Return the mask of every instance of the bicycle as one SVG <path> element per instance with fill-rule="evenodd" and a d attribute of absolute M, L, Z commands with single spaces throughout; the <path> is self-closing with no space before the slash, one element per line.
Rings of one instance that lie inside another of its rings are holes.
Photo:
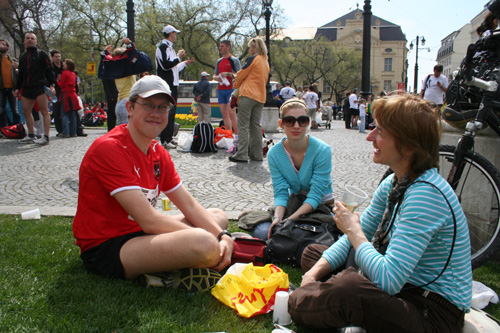
<path fill-rule="evenodd" d="M 500 137 L 500 119 L 497 114 L 500 110 L 500 92 L 497 87 L 500 80 L 500 46 L 496 46 L 500 40 L 500 30 L 496 30 L 486 38 L 481 39 L 475 44 L 471 44 L 455 78 L 450 84 L 446 96 L 449 104 L 445 107 L 442 113 L 443 119 L 451 125 L 461 129 L 465 124 L 465 132 L 459 140 L 457 146 L 441 145 L 439 155 L 440 174 L 446 179 L 457 195 L 468 221 L 472 252 L 472 269 L 477 268 L 490 259 L 500 249 L 500 171 L 488 160 L 474 151 L 476 133 L 488 125 Z"/>

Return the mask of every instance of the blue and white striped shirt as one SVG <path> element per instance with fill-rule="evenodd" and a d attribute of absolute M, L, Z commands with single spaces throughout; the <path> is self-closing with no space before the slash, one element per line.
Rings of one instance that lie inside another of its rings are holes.
<path fill-rule="evenodd" d="M 392 228 L 388 236 L 390 242 L 385 255 L 381 255 L 369 242 L 361 243 L 356 252 L 355 261 L 370 280 L 382 290 L 392 295 L 399 293 L 406 282 L 420 287 L 431 281 L 441 273 L 449 256 L 454 234 L 453 218 L 448 205 L 439 191 L 429 184 L 417 182 L 411 185 L 406 191 Z M 471 304 L 472 287 L 471 251 L 467 221 L 456 196 L 447 182 L 438 174 L 437 169 L 429 169 L 417 179 L 429 182 L 437 186 L 445 195 L 449 201 L 455 214 L 457 226 L 457 234 L 452 256 L 445 272 L 434 282 L 424 288 L 442 296 L 461 309 L 468 312 Z M 371 240 L 383 216 L 387 203 L 393 177 L 393 174 L 381 183 L 375 192 L 372 201 L 361 217 L 362 228 L 368 240 Z M 323 256 L 330 264 L 333 269 L 339 268 L 345 263 L 348 251 L 351 245 L 345 234 L 341 239 L 324 252 Z"/>

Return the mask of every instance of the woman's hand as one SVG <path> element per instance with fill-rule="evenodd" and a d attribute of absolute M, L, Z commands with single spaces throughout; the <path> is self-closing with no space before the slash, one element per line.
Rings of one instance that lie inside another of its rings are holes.
<path fill-rule="evenodd" d="M 277 216 L 275 216 L 272 221 L 271 225 L 269 229 L 267 239 L 271 238 L 271 233 L 273 226 L 274 226 L 279 223 L 282 222 L 281 218 Z"/>
<path fill-rule="evenodd" d="M 304 275 L 301 284 L 301 286 L 305 286 L 307 284 L 312 283 L 317 281 L 317 279 L 312 275 L 315 275 L 310 272 L 312 271 L 309 271 L 305 274 Z"/>
<path fill-rule="evenodd" d="M 347 235 L 351 243 L 355 249 L 362 243 L 367 241 L 361 227 L 359 215 L 356 213 L 352 213 L 339 201 L 337 201 L 332 211 L 335 214 L 333 218 L 337 225 L 337 226 L 343 233 Z"/>
<path fill-rule="evenodd" d="M 332 211 L 335 214 L 333 218 L 337 225 L 337 226 L 343 233 L 348 234 L 352 232 L 358 225 L 360 228 L 360 222 L 358 213 L 352 213 L 339 201 L 337 201 Z"/>
<path fill-rule="evenodd" d="M 331 267 L 327 260 L 323 258 L 320 258 L 312 268 L 304 274 L 301 284 L 301 286 L 303 286 L 310 283 L 316 282 L 332 273 Z"/>

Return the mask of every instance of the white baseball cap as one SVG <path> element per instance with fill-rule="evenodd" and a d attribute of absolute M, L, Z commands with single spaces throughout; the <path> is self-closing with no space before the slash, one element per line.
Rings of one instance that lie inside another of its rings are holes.
<path fill-rule="evenodd" d="M 203 71 L 201 74 L 201 77 L 205 77 L 211 75 L 207 73 L 208 72 Z"/>
<path fill-rule="evenodd" d="M 136 95 L 142 98 L 147 98 L 159 94 L 163 94 L 167 96 L 170 102 L 174 103 L 175 105 L 175 101 L 171 94 L 171 91 L 168 84 L 164 80 L 158 76 L 152 75 L 145 76 L 134 84 L 130 92 L 130 96 L 134 96 Z"/>
<path fill-rule="evenodd" d="M 168 25 L 164 27 L 163 32 L 164 33 L 168 34 L 175 31 L 176 33 L 180 33 L 180 31 L 176 29 L 176 28 L 171 25 Z"/>

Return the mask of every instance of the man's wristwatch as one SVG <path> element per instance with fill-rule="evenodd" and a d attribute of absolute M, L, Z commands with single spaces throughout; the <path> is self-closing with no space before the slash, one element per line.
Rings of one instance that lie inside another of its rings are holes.
<path fill-rule="evenodd" d="M 217 237 L 217 240 L 220 242 L 222 238 L 222 236 L 226 235 L 230 237 L 232 237 L 232 235 L 226 230 L 222 230 L 224 231 L 221 231 Z"/>

